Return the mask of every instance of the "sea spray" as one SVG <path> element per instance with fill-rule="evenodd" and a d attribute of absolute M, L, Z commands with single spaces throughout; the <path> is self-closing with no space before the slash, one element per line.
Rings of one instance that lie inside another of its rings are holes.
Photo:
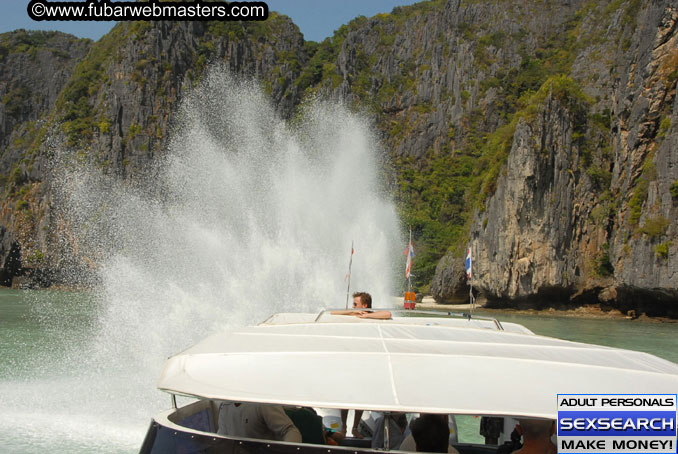
<path fill-rule="evenodd" d="M 99 431 L 117 430 L 119 441 L 105 440 L 126 450 L 139 443 L 150 417 L 169 403 L 154 387 L 164 359 L 212 333 L 263 320 L 272 313 L 283 311 L 317 311 L 324 307 L 343 307 L 346 300 L 346 280 L 352 240 L 355 245 L 351 289 L 372 292 L 376 306 L 387 306 L 399 283 L 392 278 L 400 269 L 403 245 L 397 216 L 378 179 L 380 147 L 367 119 L 336 103 L 308 102 L 290 125 L 279 118 L 267 97 L 253 82 L 236 80 L 221 70 L 213 70 L 182 104 L 170 144 L 146 179 L 126 182 L 61 154 L 58 178 L 64 240 L 98 275 L 94 297 L 97 314 L 86 339 L 59 359 L 59 379 L 16 384 L 31 396 L 26 406 L 39 409 L 30 416 L 42 420 L 56 407 L 60 418 L 70 418 L 68 436 L 56 425 L 49 426 L 55 437 L 67 436 L 98 446 Z"/>

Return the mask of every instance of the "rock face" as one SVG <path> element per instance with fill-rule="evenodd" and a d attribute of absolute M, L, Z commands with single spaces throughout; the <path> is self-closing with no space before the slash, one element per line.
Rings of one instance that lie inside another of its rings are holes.
<path fill-rule="evenodd" d="M 393 155 L 414 157 L 425 160 L 428 152 L 452 151 L 463 145 L 470 114 L 480 107 L 489 107 L 480 129 L 492 131 L 502 122 L 495 104 L 497 90 L 490 90 L 482 83 L 519 67 L 527 55 L 531 56 L 555 33 L 564 33 L 567 21 L 580 8 L 581 1 L 535 3 L 527 2 L 469 2 L 451 0 L 423 3 L 419 9 L 412 7 L 396 8 L 391 15 L 379 15 L 369 19 L 362 18 L 351 23 L 333 39 L 342 41 L 335 61 L 340 77 L 328 81 L 319 89 L 327 95 L 349 101 L 362 101 L 366 94 L 375 99 L 383 116 L 380 120 L 386 131 L 395 122 L 403 124 L 403 131 L 393 131 L 385 137 Z"/>
<path fill-rule="evenodd" d="M 72 75 L 74 66 L 88 51 L 92 44 L 90 40 L 80 39 L 60 32 L 29 32 L 21 30 L 0 35 L 0 101 L 0 177 L 4 190 L 0 213 L 0 285 L 10 286 L 14 277 L 24 274 L 31 263 L 29 258 L 38 258 L 41 254 L 36 233 L 38 223 L 44 226 L 25 210 L 28 206 L 26 199 L 35 194 L 35 188 L 30 182 L 43 178 L 42 170 L 34 165 L 38 148 L 33 142 L 40 129 L 44 127 L 60 93 Z M 33 200 L 44 222 L 44 212 L 47 201 Z M 8 190 L 10 186 L 23 189 L 21 196 Z"/>
<path fill-rule="evenodd" d="M 470 2 L 457 0 L 435 1 L 394 9 L 392 14 L 358 19 L 339 29 L 329 43 L 322 43 L 310 62 L 322 68 L 337 68 L 334 72 L 325 69 L 319 83 L 310 89 L 322 95 L 369 107 L 375 112 L 378 127 L 389 152 L 385 158 L 393 168 L 391 186 L 396 200 L 402 209 L 404 223 L 412 225 L 417 249 L 417 285 L 421 288 L 433 280 L 432 291 L 442 279 L 434 276 L 436 265 L 448 248 L 461 251 L 466 238 L 477 194 L 470 194 L 495 160 L 485 152 L 485 137 L 508 123 L 522 93 L 537 89 L 557 65 L 567 66 L 556 58 L 556 49 L 572 47 L 563 38 L 578 20 L 573 19 L 585 2 Z"/>
<path fill-rule="evenodd" d="M 465 268 L 463 263 L 455 258 L 452 254 L 447 254 L 441 259 L 436 268 L 434 279 L 431 285 L 433 296 L 438 300 L 442 300 L 447 303 L 458 304 L 468 302 L 470 289 L 466 281 L 467 278 Z"/>
<path fill-rule="evenodd" d="M 519 122 L 505 169 L 505 174 L 499 178 L 495 194 L 488 201 L 486 210 L 478 216 L 471 233 L 475 256 L 474 269 L 476 285 L 489 299 L 502 300 L 567 296 L 576 293 L 584 264 L 580 259 L 589 255 L 578 247 L 585 248 L 588 241 L 603 240 L 599 236 L 592 238 L 588 229 L 589 216 L 595 203 L 592 184 L 585 174 L 572 172 L 579 167 L 581 150 L 573 142 L 573 123 L 571 113 L 550 96 L 535 119 L 531 123 Z"/>
<path fill-rule="evenodd" d="M 678 64 L 678 7 L 669 3 L 662 5 L 652 4 L 646 9 L 644 18 L 648 26 L 636 33 L 632 46 L 634 52 L 624 62 L 630 70 L 619 79 L 615 92 L 615 111 L 619 116 L 612 184 L 624 198 L 610 234 L 610 257 L 615 270 L 613 284 L 622 303 L 628 305 L 634 300 L 641 301 L 654 294 L 660 305 L 668 307 L 675 313 L 678 300 L 678 264 L 675 259 L 678 253 L 678 132 L 678 100 L 676 96 L 676 79 Z"/>
<path fill-rule="evenodd" d="M 476 215 L 470 239 L 476 254 L 474 265 L 476 284 L 492 305 L 503 305 L 522 300 L 557 302 L 598 302 L 625 310 L 638 309 L 652 315 L 678 316 L 678 266 L 672 259 L 676 257 L 678 206 L 678 151 L 676 139 L 676 63 L 678 59 L 678 10 L 668 2 L 645 5 L 638 11 L 638 24 L 627 51 L 618 53 L 610 72 L 614 75 L 611 86 L 588 86 L 591 93 L 609 93 L 611 117 L 608 144 L 599 140 L 590 106 L 585 124 L 576 118 L 576 113 L 551 97 L 547 98 L 535 119 L 518 124 L 507 161 L 498 180 L 495 193 L 486 201 L 486 209 Z M 436 287 L 438 299 L 452 299 L 444 289 Z M 585 162 L 596 162 L 595 168 Z"/>
<path fill-rule="evenodd" d="M 89 153 L 97 156 L 103 167 L 127 177 L 143 171 L 164 148 L 173 113 L 185 90 L 197 84 L 208 64 L 223 64 L 235 74 L 257 78 L 266 85 L 280 114 L 288 118 L 302 95 L 293 85 L 306 59 L 303 39 L 297 27 L 284 17 L 275 15 L 263 25 L 259 23 L 237 24 L 233 23 L 171 22 L 120 24 L 93 46 L 92 52 L 80 64 L 79 69 L 66 87 L 55 115 L 64 122 L 64 128 L 70 142 L 89 149 Z M 90 115 L 83 120 L 83 112 Z"/>
<path fill-rule="evenodd" d="M 3 207 L 0 216 L 0 285 L 10 285 L 13 277 L 26 274 L 40 277 L 38 286 L 61 281 L 64 255 L 77 254 L 77 246 L 60 244 L 67 228 L 53 213 L 50 168 L 51 142 L 57 141 L 99 166 L 104 172 L 117 175 L 130 182 L 145 178 L 154 161 L 162 155 L 175 112 L 184 92 L 197 83 L 208 64 L 222 64 L 236 74 L 258 79 L 267 88 L 281 116 L 289 117 L 302 95 L 295 83 L 307 58 L 303 38 L 297 27 L 286 17 L 273 14 L 266 23 L 143 22 L 121 23 L 96 43 L 63 34 L 19 31 L 2 35 L 0 50 L 5 57 L 0 65 L 0 90 L 4 97 L 0 111 L 0 141 L 3 151 L 0 161 L 0 174 L 4 187 Z"/>
<path fill-rule="evenodd" d="M 92 44 L 91 40 L 81 39 L 59 32 L 31 32 L 21 30 L 0 35 L 0 55 L 4 61 L 0 67 L 0 147 L 4 152 L 0 159 L 0 174 L 9 175 L 13 165 L 18 161 L 25 145 L 24 137 L 37 127 L 36 122 L 43 119 L 52 110 L 61 91 L 71 76 L 75 65 L 87 52 Z"/>

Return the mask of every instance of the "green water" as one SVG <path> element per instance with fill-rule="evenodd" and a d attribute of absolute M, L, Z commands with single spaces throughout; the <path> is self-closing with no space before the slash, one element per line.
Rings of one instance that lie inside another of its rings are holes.
<path fill-rule="evenodd" d="M 71 292 L 26 292 L 0 289 L 0 434 L 5 452 L 22 453 L 42 452 L 46 449 L 56 452 L 137 452 L 152 414 L 167 407 L 166 397 L 153 388 L 163 358 L 143 369 L 124 370 L 124 359 L 106 356 L 109 351 L 97 352 L 92 346 L 100 331 L 99 316 L 106 309 L 91 294 Z M 678 363 L 678 324 L 635 320 L 603 320 L 548 316 L 503 314 L 498 317 L 501 321 L 519 323 L 539 334 L 571 340 L 648 352 Z M 482 442 L 478 434 L 479 418 L 463 417 L 458 420 L 460 436 L 463 441 Z M 98 361 L 87 361 L 90 356 L 99 357 Z"/>
<path fill-rule="evenodd" d="M 601 345 L 645 352 L 650 353 L 668 360 L 678 363 L 678 323 L 672 323 L 642 320 L 613 319 L 589 319 L 551 315 L 514 315 L 506 312 L 500 315 L 494 314 L 489 315 L 499 319 L 503 322 L 511 322 L 521 324 L 537 334 L 574 341 Z"/>
<path fill-rule="evenodd" d="M 126 385 L 134 383 L 123 373 L 117 373 L 122 367 L 112 357 L 109 365 L 102 359 L 91 360 L 98 355 L 92 350 L 99 330 L 98 319 L 101 309 L 93 296 L 83 292 L 41 291 L 19 291 L 2 289 L 0 293 L 0 436 L 3 442 L 0 452 L 17 453 L 57 452 L 70 453 L 104 452 L 109 453 L 137 452 L 152 413 L 148 408 L 138 411 L 132 391 Z M 132 420 L 125 419 L 128 414 L 132 416 Z M 149 394 L 154 397 L 152 387 Z"/>
<path fill-rule="evenodd" d="M 25 291 L 0 289 L 0 355 L 3 359 L 0 369 L 0 378 L 29 378 L 42 371 L 49 365 L 52 371 L 60 366 L 65 354 L 77 354 L 79 347 L 94 335 L 96 327 L 96 317 L 97 313 L 96 300 L 91 296 L 85 293 L 53 291 Z"/>

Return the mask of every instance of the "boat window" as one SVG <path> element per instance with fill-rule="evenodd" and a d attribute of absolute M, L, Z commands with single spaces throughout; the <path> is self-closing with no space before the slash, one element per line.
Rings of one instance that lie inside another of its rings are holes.
<path fill-rule="evenodd" d="M 373 411 L 363 411 L 361 421 L 354 426 L 354 411 L 350 410 L 346 424 L 349 428 L 358 427 L 358 433 L 354 435 L 350 429 L 347 434 L 342 425 L 341 410 L 298 407 L 284 407 L 285 414 L 290 418 L 301 434 L 303 443 L 341 446 L 365 449 L 375 448 L 372 438 L 374 434 L 383 437 L 384 429 L 378 427 L 379 422 L 384 420 L 385 413 Z M 510 439 L 510 431 L 517 421 L 511 418 L 493 417 L 478 415 L 451 415 L 449 419 L 450 445 L 458 449 L 461 454 L 473 454 L 484 453 L 485 447 L 494 449 Z M 171 418 L 176 423 L 185 427 L 208 432 L 217 432 L 220 401 L 203 400 L 180 408 Z M 400 441 L 404 443 L 410 434 L 412 422 L 421 415 L 417 413 L 402 414 L 404 421 L 399 425 L 405 425 L 407 432 Z M 402 446 L 391 446 L 390 450 L 413 452 L 412 439 Z M 376 449 L 383 449 L 382 444 L 376 443 Z"/>
<path fill-rule="evenodd" d="M 481 417 L 474 415 L 457 415 L 456 419 L 458 430 L 458 439 L 459 443 L 485 444 L 484 437 L 480 435 L 480 427 Z"/>
<path fill-rule="evenodd" d="M 456 415 L 456 420 L 458 432 L 458 443 L 490 445 L 493 446 L 501 445 L 511 440 L 511 433 L 518 421 L 510 417 L 503 417 L 475 415 Z"/>
<path fill-rule="evenodd" d="M 182 399 L 191 403 L 184 405 L 179 405 L 176 411 L 168 417 L 171 421 L 181 426 L 192 429 L 207 432 L 216 432 L 216 427 L 215 408 L 213 402 L 209 400 Z"/>

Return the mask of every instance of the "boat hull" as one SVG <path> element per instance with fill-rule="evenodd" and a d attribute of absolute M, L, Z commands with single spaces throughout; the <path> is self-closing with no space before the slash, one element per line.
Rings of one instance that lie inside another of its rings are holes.
<path fill-rule="evenodd" d="M 175 427 L 167 427 L 153 420 L 149 428 L 139 454 L 165 454 L 178 453 L 187 454 L 191 453 L 220 454 L 236 453 L 241 454 L 255 454 L 259 453 L 274 454 L 338 454 L 370 452 L 375 453 L 371 449 L 353 446 L 337 446 L 288 443 L 264 440 L 235 439 L 213 434 L 206 434 L 188 430 L 181 430 Z"/>
<path fill-rule="evenodd" d="M 180 428 L 172 424 L 166 426 L 153 419 L 140 450 L 140 454 L 282 454 L 373 454 L 377 452 L 365 446 L 351 446 L 351 439 L 347 439 L 348 445 L 338 446 L 289 443 L 272 441 L 231 438 L 214 434 L 203 433 L 189 429 Z M 495 454 L 498 446 L 470 444 L 454 444 L 460 454 Z M 356 444 L 366 441 L 356 439 Z"/>

